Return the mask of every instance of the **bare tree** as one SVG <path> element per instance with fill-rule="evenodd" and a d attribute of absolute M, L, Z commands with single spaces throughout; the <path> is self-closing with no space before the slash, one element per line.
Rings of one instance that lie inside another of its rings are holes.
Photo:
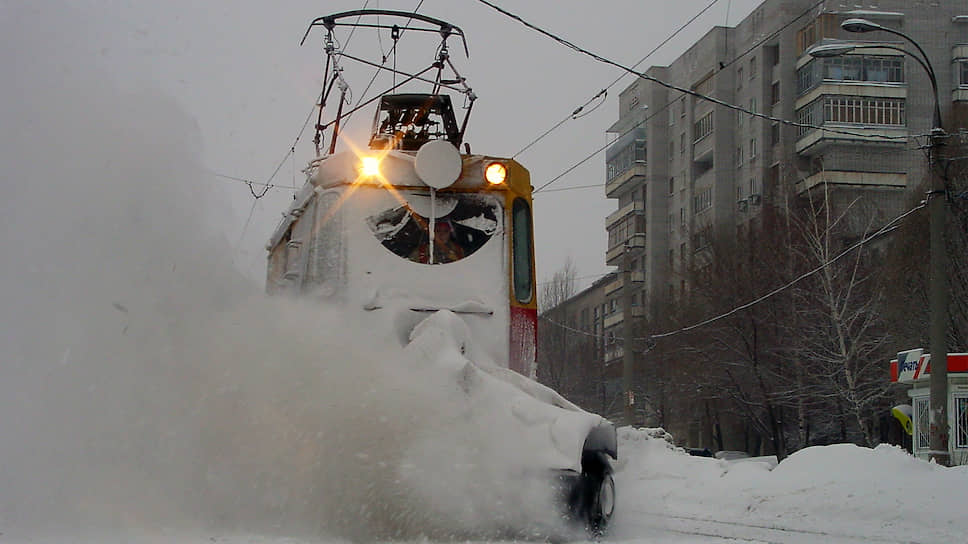
<path fill-rule="evenodd" d="M 566 396 L 574 399 L 579 391 L 583 375 L 587 370 L 583 368 L 582 357 L 587 357 L 589 345 L 594 346 L 591 338 L 578 333 L 576 317 L 565 302 L 575 295 L 577 282 L 577 271 L 573 262 L 569 257 L 565 262 L 562 268 L 556 271 L 550 280 L 543 283 L 539 295 L 539 304 L 541 311 L 538 334 L 538 380 Z"/>
<path fill-rule="evenodd" d="M 816 386 L 811 393 L 816 398 L 825 398 L 841 411 L 836 417 L 852 419 L 861 435 L 863 444 L 869 446 L 876 443 L 873 429 L 878 409 L 886 405 L 890 383 L 884 376 L 884 367 L 887 360 L 889 336 L 879 310 L 884 303 L 883 286 L 877 279 L 872 250 L 865 246 L 839 260 L 833 260 L 844 250 L 842 241 L 870 235 L 880 218 L 870 210 L 863 210 L 856 199 L 841 210 L 833 210 L 828 186 L 823 185 L 820 197 L 807 199 L 805 213 L 800 214 L 795 223 L 803 243 L 798 247 L 808 268 L 822 267 L 816 274 L 796 287 L 798 315 L 797 358 L 810 363 L 806 367 Z M 844 226 L 848 218 L 866 218 L 866 226 L 857 233 Z"/>

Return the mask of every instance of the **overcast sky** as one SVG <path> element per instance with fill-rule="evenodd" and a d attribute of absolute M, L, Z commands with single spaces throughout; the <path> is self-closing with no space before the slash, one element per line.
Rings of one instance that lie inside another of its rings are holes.
<path fill-rule="evenodd" d="M 58 90 L 61 80 L 94 89 L 109 88 L 120 93 L 148 91 L 170 97 L 194 123 L 198 133 L 185 135 L 186 141 L 197 141 L 199 160 L 210 172 L 258 181 L 267 180 L 295 140 L 318 95 L 322 78 L 322 31 L 311 34 L 304 47 L 298 42 L 314 17 L 363 7 L 363 0 L 291 1 L 272 7 L 263 2 L 139 2 L 103 1 L 37 2 L 0 0 L 0 69 L 9 83 L 5 112 L 30 128 L 31 108 L 17 101 L 38 94 L 65 107 L 85 108 L 85 104 Z M 465 31 L 470 51 L 469 59 L 451 42 L 453 59 L 478 96 L 466 138 L 475 153 L 511 156 L 618 77 L 619 72 L 561 46 L 474 0 L 425 0 L 419 12 L 454 23 Z M 600 1 L 500 0 L 498 4 L 532 22 L 611 59 L 632 65 L 712 0 L 610 0 Z M 570 257 L 587 283 L 606 270 L 604 218 L 617 204 L 605 198 L 603 187 L 537 194 L 535 208 L 539 281 L 548 277 Z M 201 175 L 200 190 L 223 201 L 206 221 L 226 236 L 244 273 L 257 278 L 262 274 L 266 240 L 292 196 L 292 190 L 275 188 L 254 204 L 247 185 L 211 175 Z M 606 142 L 605 130 L 617 117 L 617 94 L 631 82 L 628 77 L 610 89 L 604 104 L 580 119 L 570 121 L 517 158 L 531 171 L 533 186 L 540 186 Z M 714 25 L 736 24 L 758 3 L 754 0 L 721 0 L 642 65 L 667 64 Z M 296 146 L 295 158 L 285 163 L 272 183 L 283 185 L 302 184 L 300 171 L 313 156 L 311 128 Z M 401 39 L 397 66 L 413 68 L 431 63 L 435 44 L 416 35 Z M 390 38 L 368 29 L 343 42 L 349 53 L 377 60 L 389 48 Z M 548 188 L 556 189 L 604 183 L 604 157 L 602 153 Z M 346 77 L 357 100 L 375 70 L 346 62 Z M 368 7 L 412 11 L 420 0 L 371 0 Z M 367 129 L 374 111 L 369 107 L 353 117 L 353 134 Z M 391 86 L 388 75 L 377 79 L 367 96 Z M 19 182 L 4 176 L 3 186 Z M 35 127 L 39 132 L 57 127 Z"/>

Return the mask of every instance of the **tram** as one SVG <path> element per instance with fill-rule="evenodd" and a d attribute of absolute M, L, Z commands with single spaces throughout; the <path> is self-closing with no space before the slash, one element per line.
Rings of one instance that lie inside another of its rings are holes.
<path fill-rule="evenodd" d="M 373 334 L 395 337 L 403 348 L 409 344 L 420 324 L 440 314 L 457 316 L 470 335 L 460 348 L 466 359 L 554 412 L 555 425 L 577 425 L 582 435 L 569 446 L 562 440 L 547 447 L 567 450 L 570 462 L 548 468 L 570 514 L 594 533 L 604 532 L 615 504 L 610 460 L 617 457 L 615 428 L 603 418 L 583 411 L 536 381 L 537 309 L 530 172 L 513 159 L 473 153 L 462 143 L 467 117 L 459 125 L 450 95 L 440 92 L 443 87 L 455 87 L 473 102 L 473 95 L 462 76 L 444 79 L 442 67 L 452 67 L 445 44 L 450 35 L 464 36 L 459 27 L 427 16 L 383 10 L 358 10 L 319 18 L 309 26 L 324 26 L 327 31 L 327 51 L 331 57 L 348 56 L 333 45 L 332 33 L 342 20 L 364 16 L 403 17 L 429 24 L 443 37 L 434 64 L 438 73 L 431 93 L 391 93 L 380 95 L 367 145 L 359 147 L 344 139 L 347 149 L 336 151 L 340 113 L 333 125 L 333 144 L 309 164 L 306 180 L 268 242 L 267 291 L 273 294 L 288 294 L 361 309 Z"/>

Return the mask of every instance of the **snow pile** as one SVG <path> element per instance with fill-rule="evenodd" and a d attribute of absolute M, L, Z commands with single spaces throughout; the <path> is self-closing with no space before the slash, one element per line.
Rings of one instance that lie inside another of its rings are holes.
<path fill-rule="evenodd" d="M 625 459 L 615 477 L 620 494 L 613 535 L 617 538 L 632 538 L 652 530 L 671 527 L 683 520 L 693 524 L 710 519 L 733 526 L 765 527 L 816 535 L 817 540 L 832 535 L 910 542 L 951 542 L 963 538 L 968 526 L 962 511 L 968 485 L 968 470 L 964 467 L 947 468 L 916 459 L 898 447 L 883 445 L 867 449 L 850 444 L 810 447 L 793 454 L 771 471 L 769 464 L 752 461 L 727 461 L 691 456 L 660 438 L 653 438 L 657 431 L 625 428 L 619 430 L 619 452 Z"/>

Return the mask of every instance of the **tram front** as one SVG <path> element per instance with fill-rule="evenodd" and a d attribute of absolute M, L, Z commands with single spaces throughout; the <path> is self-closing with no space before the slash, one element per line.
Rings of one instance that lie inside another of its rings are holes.
<path fill-rule="evenodd" d="M 536 302 L 530 177 L 528 171 L 514 160 L 459 152 L 449 97 L 441 95 L 395 95 L 382 97 L 369 147 L 330 154 L 313 161 L 307 181 L 269 243 L 268 290 L 318 298 L 360 312 L 375 340 L 391 338 L 405 350 L 418 346 L 424 358 L 433 359 L 444 343 L 453 342 L 460 354 L 455 375 L 470 400 L 468 405 L 504 410 L 519 436 L 507 438 L 524 442 L 551 472 L 571 512 L 597 533 L 605 529 L 615 501 L 609 458 L 616 458 L 615 428 L 601 417 L 584 411 L 534 380 L 536 355 Z M 486 398 L 499 400 L 500 408 L 479 401 Z"/>

